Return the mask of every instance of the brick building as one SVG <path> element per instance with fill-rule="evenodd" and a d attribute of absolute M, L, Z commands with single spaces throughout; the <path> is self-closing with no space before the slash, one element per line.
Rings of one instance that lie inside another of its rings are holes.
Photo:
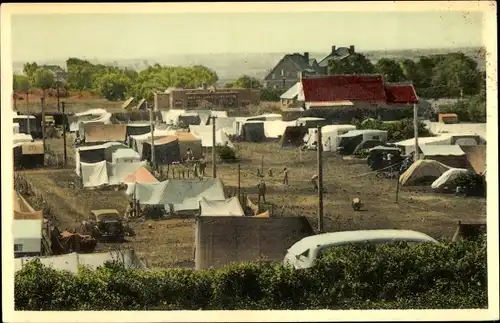
<path fill-rule="evenodd" d="M 203 104 L 203 102 L 207 102 L 221 108 L 236 108 L 252 104 L 258 104 L 260 101 L 260 90 L 253 89 L 233 88 L 205 88 L 199 89 L 168 89 L 162 93 L 155 93 L 154 98 L 155 107 L 160 110 L 171 109 L 188 109 L 192 110 L 200 108 Z"/>

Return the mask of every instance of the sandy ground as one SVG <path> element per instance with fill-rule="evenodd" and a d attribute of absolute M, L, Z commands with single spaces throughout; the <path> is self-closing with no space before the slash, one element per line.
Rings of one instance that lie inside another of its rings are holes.
<path fill-rule="evenodd" d="M 486 200 L 479 198 L 461 198 L 450 195 L 438 195 L 419 188 L 402 188 L 399 194 L 399 202 L 396 203 L 397 180 L 379 180 L 371 173 L 364 162 L 344 160 L 332 153 L 324 153 L 324 184 L 326 191 L 324 198 L 324 222 L 326 231 L 386 228 L 413 229 L 426 233 L 438 239 L 450 239 L 455 231 L 457 221 L 470 222 L 484 221 L 486 216 Z M 254 202 L 258 199 L 256 186 L 260 180 L 256 175 L 263 158 L 265 175 L 272 168 L 274 176 L 265 178 L 267 185 L 267 200 L 278 215 L 284 205 L 284 216 L 303 215 L 308 217 L 312 226 L 317 228 L 318 197 L 312 190 L 310 179 L 316 172 L 316 152 L 301 152 L 297 149 L 281 149 L 277 143 L 236 143 L 237 153 L 241 158 L 241 188 Z M 66 170 L 34 170 L 21 172 L 41 192 L 58 219 L 60 228 L 78 227 L 81 220 L 85 218 L 91 209 L 114 208 L 121 212 L 125 211 L 128 199 L 123 192 L 108 190 L 88 190 L 72 188 L 71 182 L 77 178 L 73 166 Z M 192 266 L 194 259 L 194 221 L 190 219 L 150 220 L 133 223 L 132 227 L 138 234 L 123 244 L 134 249 L 152 267 L 180 266 Z M 238 186 L 237 164 L 219 164 L 216 172 L 227 188 L 235 190 Z M 363 211 L 356 212 L 351 209 L 351 200 L 355 197 L 361 198 L 365 206 Z M 62 152 L 62 139 L 48 139 L 52 151 Z M 289 168 L 289 186 L 282 185 L 282 171 L 285 166 Z M 111 244 L 98 244 L 99 251 L 118 247 Z M 74 156 L 74 150 L 68 141 L 68 156 Z M 206 169 L 211 175 L 211 164 Z"/>

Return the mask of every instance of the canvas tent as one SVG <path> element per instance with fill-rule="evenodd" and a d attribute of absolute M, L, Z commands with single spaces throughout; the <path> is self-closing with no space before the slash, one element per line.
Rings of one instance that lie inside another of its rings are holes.
<path fill-rule="evenodd" d="M 43 211 L 35 211 L 24 198 L 21 194 L 14 190 L 13 193 L 13 207 L 14 219 L 22 220 L 23 219 L 44 219 Z"/>
<path fill-rule="evenodd" d="M 213 127 L 209 125 L 189 125 L 190 133 L 197 137 L 201 140 L 202 147 L 213 147 Z M 229 147 L 234 148 L 234 145 L 223 131 L 222 129 L 218 129 L 215 134 L 216 144 L 217 145 L 223 146 L 227 144 Z"/>
<path fill-rule="evenodd" d="M 139 122 L 135 123 L 128 123 L 126 126 L 126 138 L 129 138 L 130 136 L 139 135 L 145 134 L 150 132 L 151 130 L 151 124 L 146 122 Z"/>
<path fill-rule="evenodd" d="M 282 148 L 289 147 L 298 147 L 303 145 L 304 143 L 304 137 L 307 133 L 308 132 L 308 128 L 304 126 L 288 126 L 285 130 L 285 131 L 280 141 L 280 145 Z"/>
<path fill-rule="evenodd" d="M 142 153 L 143 143 L 152 139 L 152 135 L 151 132 L 149 132 L 144 134 L 138 135 L 133 135 L 129 137 L 129 140 L 130 146 L 142 156 Z M 165 129 L 154 129 L 154 136 L 155 140 L 169 136 L 175 135 L 176 131 L 175 130 Z"/>
<path fill-rule="evenodd" d="M 201 119 L 198 113 L 196 112 L 185 112 L 179 116 L 178 119 L 179 124 L 183 124 L 183 126 L 187 128 L 188 127 L 191 125 L 200 125 L 201 123 Z"/>
<path fill-rule="evenodd" d="M 162 117 L 162 118 L 166 124 L 171 125 L 177 125 L 179 120 L 179 116 L 186 112 L 184 111 L 186 110 L 176 109 L 172 109 L 165 111 L 161 111 Z"/>
<path fill-rule="evenodd" d="M 84 187 L 98 187 L 106 185 L 116 185 L 123 184 L 125 179 L 127 176 L 136 172 L 138 168 L 146 166 L 146 162 L 124 163 L 120 163 L 114 164 L 104 161 L 91 164 L 81 162 L 81 174 L 82 182 Z"/>
<path fill-rule="evenodd" d="M 225 134 L 229 136 L 233 136 L 238 134 L 237 127 L 236 118 L 234 117 L 217 117 L 215 122 L 216 128 L 217 130 L 222 129 Z M 211 125 L 212 120 L 210 118 L 207 123 L 207 125 Z"/>
<path fill-rule="evenodd" d="M 288 126 L 292 126 L 296 125 L 294 121 L 288 121 L 288 122 L 280 120 L 275 120 L 271 121 L 264 121 L 264 130 L 266 138 L 271 139 L 277 139 L 283 136 L 283 135 L 285 131 Z"/>
<path fill-rule="evenodd" d="M 301 82 L 298 82 L 292 86 L 284 93 L 280 96 L 280 99 L 285 100 L 289 100 L 304 101 L 304 95 Z"/>
<path fill-rule="evenodd" d="M 431 184 L 432 189 L 438 191 L 445 190 L 452 190 L 456 188 L 456 186 L 454 182 L 460 174 L 467 173 L 468 171 L 467 169 L 455 168 L 451 168 L 446 171 L 438 178 Z"/>
<path fill-rule="evenodd" d="M 183 161 L 180 154 L 179 141 L 176 136 L 167 136 L 154 141 L 154 151 L 155 163 L 159 165 L 165 165 L 173 163 Z M 142 160 L 152 161 L 152 141 L 148 141 L 143 143 L 142 154 Z"/>
<path fill-rule="evenodd" d="M 13 135 L 13 144 L 21 143 L 26 142 L 31 142 L 33 141 L 33 137 L 29 134 L 19 133 Z"/>
<path fill-rule="evenodd" d="M 486 145 L 482 145 L 478 146 L 460 146 L 463 151 L 465 152 L 468 163 L 468 168 L 472 169 L 475 173 L 480 174 L 484 173 L 486 169 Z"/>
<path fill-rule="evenodd" d="M 200 216 L 243 216 L 245 215 L 242 207 L 239 201 L 238 197 L 234 197 L 221 201 L 212 201 L 202 198 L 199 203 L 200 205 Z"/>
<path fill-rule="evenodd" d="M 125 178 L 123 181 L 127 185 L 127 189 L 126 194 L 128 195 L 132 195 L 135 189 L 135 184 L 138 183 L 158 183 L 158 180 L 149 172 L 147 168 L 143 167 L 139 167 L 134 173 L 127 176 Z"/>
<path fill-rule="evenodd" d="M 299 125 L 305 126 L 308 128 L 312 128 L 320 126 L 326 125 L 326 119 L 322 118 L 314 117 L 301 117 L 296 120 L 296 125 L 301 126 Z"/>
<path fill-rule="evenodd" d="M 439 161 L 441 163 L 450 167 L 461 168 L 467 168 L 467 159 L 466 155 L 463 150 L 459 146 L 455 145 L 421 145 L 420 148 L 422 152 L 422 159 Z"/>
<path fill-rule="evenodd" d="M 111 141 L 118 142 L 124 142 L 126 139 L 126 130 L 127 126 L 123 124 L 107 124 L 91 123 L 83 124 L 84 138 L 86 144 L 93 143 L 102 143 Z"/>
<path fill-rule="evenodd" d="M 139 162 L 141 161 L 141 157 L 137 152 L 130 148 L 118 148 L 112 152 L 111 162 L 114 163 L 130 163 Z"/>
<path fill-rule="evenodd" d="M 14 165 L 15 168 L 35 168 L 40 167 L 44 165 L 45 155 L 44 149 L 42 141 L 33 141 L 31 142 L 19 142 L 13 145 Z"/>
<path fill-rule="evenodd" d="M 37 124 L 35 116 L 29 115 L 20 115 L 14 114 L 12 119 L 14 124 L 18 124 L 18 132 L 21 133 L 26 134 L 37 133 L 41 128 L 41 124 Z"/>
<path fill-rule="evenodd" d="M 201 139 L 197 138 L 191 134 L 187 132 L 177 132 L 176 134 L 179 144 L 180 155 L 182 159 L 186 155 L 187 149 L 190 148 L 192 152 L 194 159 L 198 159 L 201 157 L 202 153 L 202 144 Z"/>
<path fill-rule="evenodd" d="M 100 145 L 88 146 L 79 147 L 75 149 L 75 160 L 76 172 L 79 176 L 80 172 L 80 163 L 82 162 L 91 164 L 103 161 L 112 162 L 112 153 L 121 148 L 128 148 L 123 143 L 115 142 L 108 142 Z"/>
<path fill-rule="evenodd" d="M 204 180 L 185 180 L 171 179 L 157 183 L 136 183 L 134 193 L 136 198 L 141 205 L 164 205 L 166 210 L 181 211 L 188 211 L 199 210 L 199 202 L 204 198 L 209 201 L 225 201 L 224 188 L 222 182 L 218 179 L 209 178 Z"/>
<path fill-rule="evenodd" d="M 339 136 L 340 136 L 348 132 L 357 128 L 353 125 L 326 125 L 321 128 L 322 133 L 322 137 L 323 151 L 336 151 L 340 140 Z M 308 132 L 307 141 L 307 147 L 310 149 L 316 149 L 317 137 L 317 128 L 310 128 Z"/>
<path fill-rule="evenodd" d="M 355 154 L 363 149 L 368 149 L 387 142 L 388 132 L 383 130 L 369 129 L 364 129 L 362 130 L 351 130 L 344 134 L 337 137 L 340 138 L 338 145 L 338 148 L 341 148 L 340 153 L 344 155 L 348 155 Z"/>
<path fill-rule="evenodd" d="M 92 110 L 88 110 L 90 114 L 77 114 L 69 119 L 70 123 L 70 132 L 74 132 L 79 131 L 82 138 L 84 135 L 83 125 L 86 124 L 96 123 L 99 124 L 111 124 L 111 118 L 112 114 L 108 113 L 104 110 L 100 109 L 96 109 Z"/>
<path fill-rule="evenodd" d="M 449 145 L 472 146 L 476 146 L 484 144 L 484 140 L 481 136 L 472 134 L 454 134 L 444 133 L 431 137 L 419 137 L 418 142 L 419 146 L 424 145 Z M 411 153 L 415 150 L 415 139 L 413 138 L 405 140 L 394 143 L 399 147 L 402 148 L 407 155 Z"/>
<path fill-rule="evenodd" d="M 451 168 L 437 161 L 433 160 L 417 160 L 402 174 L 399 179 L 401 186 L 410 186 L 417 185 L 428 182 L 433 182 L 438 178 L 445 172 Z"/>
<path fill-rule="evenodd" d="M 265 135 L 264 122 L 262 121 L 248 121 L 244 123 L 243 123 L 241 127 L 241 139 L 245 141 L 254 142 L 261 142 L 265 141 L 266 137 Z"/>

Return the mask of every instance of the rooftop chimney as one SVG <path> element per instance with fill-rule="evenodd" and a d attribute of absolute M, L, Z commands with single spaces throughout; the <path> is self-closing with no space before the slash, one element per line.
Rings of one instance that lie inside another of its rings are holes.
<path fill-rule="evenodd" d="M 309 52 L 304 52 L 304 56 L 307 62 L 309 61 Z"/>
<path fill-rule="evenodd" d="M 349 51 L 351 54 L 355 53 L 355 46 L 354 45 L 350 45 Z"/>
<path fill-rule="evenodd" d="M 332 49 L 331 53 L 334 54 L 336 51 L 336 46 L 332 46 L 332 48 L 330 49 Z"/>

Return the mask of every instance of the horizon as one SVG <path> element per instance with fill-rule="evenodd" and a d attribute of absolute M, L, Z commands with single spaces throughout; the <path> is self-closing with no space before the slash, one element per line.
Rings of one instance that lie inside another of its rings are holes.
<path fill-rule="evenodd" d="M 483 47 L 482 34 L 482 12 L 434 12 L 334 12 L 242 13 L 124 14 L 76 14 L 12 15 L 12 55 L 14 62 L 47 61 L 64 60 L 70 57 L 108 61 L 119 60 L 153 60 L 163 56 L 196 55 L 266 54 L 296 52 L 328 53 L 332 45 L 341 46 L 355 45 L 358 52 L 396 51 L 469 48 Z M 34 36 L 33 29 L 39 34 L 51 35 L 47 37 Z M 356 32 L 346 33 L 345 29 Z"/>

